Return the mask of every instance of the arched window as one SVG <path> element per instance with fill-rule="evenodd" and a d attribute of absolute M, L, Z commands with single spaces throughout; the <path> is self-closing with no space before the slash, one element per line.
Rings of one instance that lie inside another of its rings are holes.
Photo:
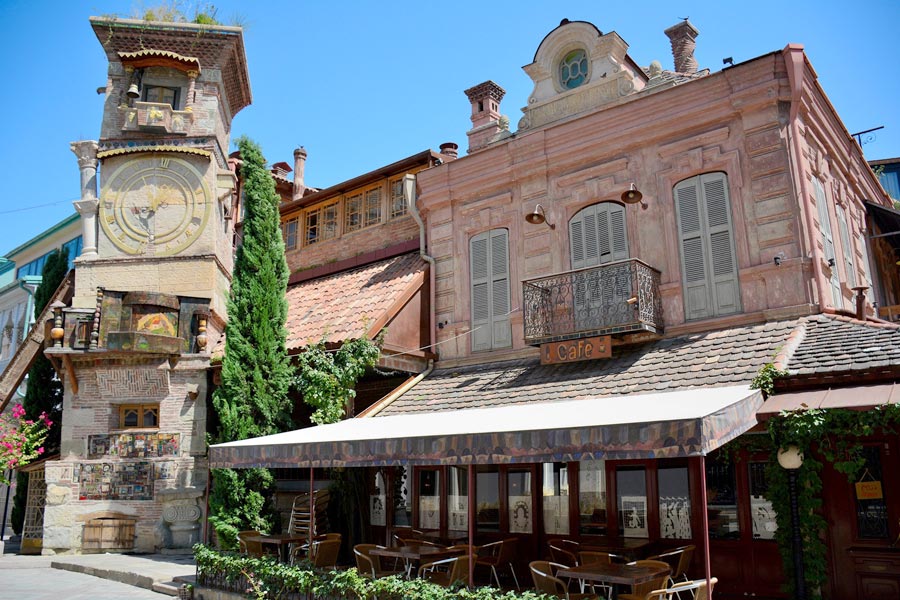
<path fill-rule="evenodd" d="M 511 330 L 509 318 L 510 308 L 509 262 L 508 255 L 508 229 L 494 229 L 471 237 L 469 250 L 470 266 L 472 335 L 472 351 L 478 351 L 511 346 Z"/>
<path fill-rule="evenodd" d="M 682 181 L 675 186 L 674 191 L 680 246 L 685 316 L 686 320 L 701 319 L 740 312 L 740 295 L 727 176 L 723 173 L 707 173 Z"/>
<path fill-rule="evenodd" d="M 602 202 L 587 207 L 578 212 L 569 222 L 569 231 L 571 266 L 573 270 L 629 258 L 624 205 L 613 202 Z"/>

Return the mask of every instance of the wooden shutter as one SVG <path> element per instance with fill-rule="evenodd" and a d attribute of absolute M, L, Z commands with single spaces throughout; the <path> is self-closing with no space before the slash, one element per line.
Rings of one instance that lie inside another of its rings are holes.
<path fill-rule="evenodd" d="M 685 316 L 686 320 L 704 318 L 712 315 L 711 291 L 707 278 L 707 262 L 703 239 L 704 229 L 701 219 L 700 202 L 698 195 L 698 186 L 699 178 L 693 178 L 677 184 L 674 192 L 680 241 Z"/>
<path fill-rule="evenodd" d="M 849 288 L 853 288 L 857 286 L 856 271 L 854 257 L 854 250 L 852 246 L 845 209 L 841 208 L 837 208 L 837 214 L 840 233 L 846 273 L 846 280 Z"/>
<path fill-rule="evenodd" d="M 740 294 L 732 225 L 727 179 L 724 173 L 712 173 L 700 176 L 705 203 L 711 263 L 712 289 L 716 315 L 730 314 L 740 311 Z"/>
<path fill-rule="evenodd" d="M 470 241 L 471 314 L 472 320 L 472 351 L 511 346 L 511 331 L 509 319 L 510 303 L 508 255 L 508 233 L 506 229 L 497 229 L 476 235 Z"/>
<path fill-rule="evenodd" d="M 572 270 L 629 258 L 624 206 L 610 201 L 589 206 L 577 213 L 569 223 L 570 257 Z"/>
<path fill-rule="evenodd" d="M 740 292 L 727 180 L 725 173 L 709 173 L 686 180 L 677 184 L 674 191 L 679 232 L 684 294 L 685 316 L 687 320 L 704 318 L 740 312 Z"/>
<path fill-rule="evenodd" d="M 820 230 L 822 234 L 822 238 L 825 260 L 834 266 L 831 267 L 831 274 L 829 282 L 832 294 L 832 306 L 836 308 L 843 308 L 843 303 L 838 276 L 838 270 L 836 264 L 836 256 L 830 219 L 824 187 L 818 178 L 812 179 L 819 219 Z"/>

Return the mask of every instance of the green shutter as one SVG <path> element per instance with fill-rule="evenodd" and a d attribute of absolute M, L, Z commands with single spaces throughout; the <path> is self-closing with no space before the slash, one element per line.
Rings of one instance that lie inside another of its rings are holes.
<path fill-rule="evenodd" d="M 819 219 L 819 225 L 822 236 L 825 260 L 834 266 L 830 267 L 831 275 L 829 280 L 832 296 L 832 306 L 838 309 L 843 308 L 843 302 L 838 275 L 837 260 L 827 202 L 827 198 L 823 184 L 817 177 L 812 179 Z"/>
<path fill-rule="evenodd" d="M 857 282 L 853 248 L 851 242 L 845 209 L 838 207 L 837 212 L 839 228 L 841 239 L 846 272 L 846 276 L 848 287 L 852 289 L 857 286 Z"/>

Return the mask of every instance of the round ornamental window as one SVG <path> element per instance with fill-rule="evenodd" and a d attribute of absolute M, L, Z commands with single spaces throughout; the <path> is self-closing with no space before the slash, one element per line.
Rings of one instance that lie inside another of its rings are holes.
<path fill-rule="evenodd" d="M 588 73 L 588 62 L 586 52 L 581 49 L 577 49 L 567 53 L 560 63 L 560 81 L 563 87 L 567 89 L 573 89 L 578 87 L 587 81 Z"/>

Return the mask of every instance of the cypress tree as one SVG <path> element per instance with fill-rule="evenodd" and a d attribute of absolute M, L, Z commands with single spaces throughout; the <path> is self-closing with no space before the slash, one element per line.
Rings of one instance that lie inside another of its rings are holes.
<path fill-rule="evenodd" d="M 245 212 L 242 243 L 237 249 L 228 304 L 225 351 L 221 371 L 221 384 L 214 393 L 212 400 L 219 424 L 214 440 L 219 443 L 276 433 L 290 428 L 292 404 L 288 396 L 293 374 L 286 351 L 287 283 L 289 274 L 280 228 L 279 197 L 258 145 L 245 137 L 238 141 L 242 163 L 241 174 L 243 183 Z M 274 480 L 265 469 L 217 470 L 213 472 L 213 487 L 210 496 L 210 519 L 223 546 L 235 546 L 237 532 L 242 529 L 268 529 L 271 525 L 270 516 L 265 514 L 265 500 Z"/>
<path fill-rule="evenodd" d="M 26 416 L 31 419 L 37 419 L 42 412 L 46 412 L 53 423 L 44 444 L 45 456 L 59 452 L 63 395 L 62 384 L 49 360 L 41 352 L 28 372 L 26 393 L 22 403 Z M 61 248 L 49 253 L 42 271 L 42 279 L 34 294 L 34 318 L 38 319 L 68 272 L 68 253 Z M 13 529 L 16 533 L 21 533 L 24 519 L 28 480 L 27 474 L 19 471 L 11 518 Z"/>

